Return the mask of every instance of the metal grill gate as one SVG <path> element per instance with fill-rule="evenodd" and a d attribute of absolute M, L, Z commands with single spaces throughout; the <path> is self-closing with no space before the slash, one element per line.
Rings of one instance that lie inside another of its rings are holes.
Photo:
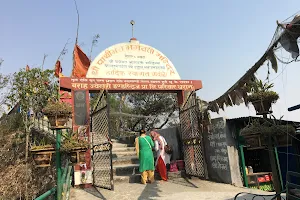
<path fill-rule="evenodd" d="M 181 129 L 181 136 L 183 144 L 183 148 L 185 165 L 186 174 L 191 176 L 195 176 L 203 178 L 207 178 L 207 171 L 204 152 L 203 143 L 203 137 L 202 132 L 200 128 L 199 117 L 199 108 L 195 92 L 191 92 L 188 97 L 183 106 L 180 110 L 180 116 L 179 114 L 180 119 Z"/>
<path fill-rule="evenodd" d="M 112 146 L 108 140 L 110 138 L 109 123 L 109 110 L 108 99 L 108 95 L 105 91 L 102 92 L 94 109 L 91 114 L 91 122 L 93 153 L 92 159 L 93 165 L 93 183 L 95 186 L 113 190 L 114 188 L 113 178 L 112 159 Z"/>

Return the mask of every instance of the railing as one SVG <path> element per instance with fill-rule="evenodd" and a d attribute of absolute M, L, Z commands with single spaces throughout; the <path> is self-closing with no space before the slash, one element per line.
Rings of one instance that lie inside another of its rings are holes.
<path fill-rule="evenodd" d="M 46 192 L 35 199 L 36 200 L 42 200 L 46 198 L 52 196 L 50 195 L 55 195 L 56 189 L 56 187 L 55 187 L 51 189 Z"/>
<path fill-rule="evenodd" d="M 249 197 L 253 197 L 251 199 L 254 200 L 257 198 L 257 199 L 272 200 L 277 200 L 278 197 L 280 197 L 280 199 L 295 200 L 300 200 L 300 185 L 297 184 L 292 182 L 291 178 L 294 177 L 299 179 L 300 181 L 300 173 L 289 171 L 288 170 L 287 175 L 286 190 L 285 190 L 278 194 L 270 195 L 265 195 L 248 193 L 242 192 L 237 194 L 234 198 L 234 200 L 250 199 Z M 286 198 L 282 197 L 283 192 L 284 193 L 286 193 Z"/>
<path fill-rule="evenodd" d="M 287 199 L 296 200 L 300 200 L 300 185 L 296 184 L 297 183 L 292 182 L 291 178 L 294 177 L 298 179 L 299 181 L 300 179 L 300 173 L 289 171 L 287 173 L 287 181 L 286 185 L 287 191 Z"/>
<path fill-rule="evenodd" d="M 56 187 L 54 187 L 35 199 L 38 200 L 42 200 L 46 198 L 48 198 L 52 195 L 55 195 L 57 200 L 68 200 L 69 198 L 70 189 L 72 180 L 71 177 L 73 169 L 74 168 L 70 165 L 69 167 L 69 160 L 66 161 L 65 168 L 61 168 L 61 163 L 62 161 L 60 152 L 61 138 L 62 132 L 68 132 L 69 129 L 56 129 L 54 130 L 50 125 L 48 119 L 44 118 L 33 118 L 32 116 L 31 120 L 32 124 L 31 129 L 35 130 L 35 134 L 39 135 L 39 137 L 45 137 L 53 140 L 54 139 L 56 146 L 55 144 L 56 152 L 56 164 L 57 182 Z"/>
<path fill-rule="evenodd" d="M 70 165 L 69 167 L 69 162 L 67 162 L 66 165 L 66 167 L 61 170 L 63 170 L 63 174 L 61 178 L 61 180 L 57 181 L 58 185 L 55 187 L 49 190 L 35 199 L 36 200 L 43 200 L 52 195 L 55 195 L 57 198 L 59 195 L 59 199 L 64 200 L 69 200 L 70 196 L 70 192 L 71 184 L 72 181 L 71 176 L 73 169 L 74 168 Z M 62 191 L 61 194 L 57 195 L 57 191 Z"/>
<path fill-rule="evenodd" d="M 260 200 L 277 200 L 278 196 L 279 197 L 281 198 L 279 199 L 286 200 L 285 198 L 280 195 L 286 191 L 283 191 L 283 192 L 279 194 L 269 195 L 265 195 L 257 194 L 242 192 L 237 194 L 234 198 L 234 200 L 244 200 L 248 199 L 257 200 L 255 199 Z"/>
<path fill-rule="evenodd" d="M 39 118 L 35 117 L 33 119 L 32 117 L 33 127 L 34 128 L 35 128 L 39 130 L 46 131 L 44 132 L 52 133 L 54 134 L 55 132 L 49 128 L 51 127 L 49 122 L 47 118 L 42 118 L 44 117 Z"/>
<path fill-rule="evenodd" d="M 44 117 L 39 117 L 41 118 L 36 117 L 32 117 L 31 120 L 33 124 L 32 125 L 32 129 L 39 131 L 39 133 L 54 140 L 55 140 L 56 134 L 56 132 L 52 129 L 48 119 Z M 64 129 L 63 128 L 62 133 L 67 132 L 70 130 L 68 129 Z"/>

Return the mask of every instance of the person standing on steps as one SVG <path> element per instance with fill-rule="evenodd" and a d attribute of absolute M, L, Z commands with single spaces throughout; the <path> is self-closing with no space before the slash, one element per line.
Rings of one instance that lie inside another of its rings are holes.
<path fill-rule="evenodd" d="M 165 152 L 165 148 L 167 144 L 165 138 L 155 131 L 151 131 L 151 136 L 154 141 L 155 145 L 155 150 L 157 154 L 157 157 L 155 165 L 158 172 L 160 176 L 163 181 L 167 181 L 168 180 L 167 175 L 167 165 L 171 164 L 170 163 L 170 155 Z"/>
<path fill-rule="evenodd" d="M 141 180 L 142 184 L 146 184 L 147 182 L 152 183 L 154 182 L 154 168 L 155 170 L 154 163 L 154 158 L 152 150 L 154 146 L 154 144 L 151 138 L 151 137 L 146 135 L 146 131 L 142 129 L 140 132 L 140 136 L 136 138 L 135 145 L 136 151 L 139 158 L 140 166 L 139 165 L 139 170 L 141 173 Z"/>

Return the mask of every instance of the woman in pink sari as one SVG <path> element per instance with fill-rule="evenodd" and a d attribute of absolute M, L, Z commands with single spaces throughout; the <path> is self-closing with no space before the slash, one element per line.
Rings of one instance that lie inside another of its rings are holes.
<path fill-rule="evenodd" d="M 151 131 L 151 137 L 153 138 L 155 145 L 155 150 L 157 153 L 157 157 L 155 165 L 158 172 L 159 173 L 162 180 L 167 181 L 167 170 L 166 165 L 169 164 L 170 164 L 170 155 L 165 152 L 164 148 L 167 144 L 167 143 L 164 137 L 163 137 L 158 133 L 154 131 Z"/>

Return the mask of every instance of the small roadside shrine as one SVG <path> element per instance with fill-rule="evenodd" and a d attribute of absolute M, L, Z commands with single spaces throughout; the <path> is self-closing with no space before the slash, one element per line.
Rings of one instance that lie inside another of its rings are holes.
<path fill-rule="evenodd" d="M 60 91 L 69 91 L 72 99 L 73 111 L 72 120 L 73 126 L 73 130 L 85 130 L 80 132 L 79 137 L 87 141 L 91 144 L 89 149 L 85 153 L 85 158 L 74 167 L 74 175 L 75 185 L 89 184 L 108 189 L 113 189 L 114 185 L 113 181 L 112 146 L 109 140 L 110 134 L 109 114 L 110 116 L 108 97 L 110 93 L 127 92 L 136 92 L 143 93 L 147 92 L 158 93 L 176 93 L 179 110 L 179 116 L 181 123 L 181 137 L 183 141 L 183 146 L 185 166 L 185 170 L 188 175 L 206 178 L 207 174 L 202 137 L 202 132 L 199 121 L 199 108 L 196 97 L 196 91 L 202 88 L 202 82 L 199 80 L 182 80 L 172 62 L 160 51 L 150 46 L 141 43 L 133 37 L 130 42 L 117 44 L 106 49 L 97 56 L 91 63 L 85 76 L 81 78 L 64 77 L 60 77 Z M 97 93 L 99 97 L 95 107 L 91 108 L 89 103 L 91 93 Z"/>

